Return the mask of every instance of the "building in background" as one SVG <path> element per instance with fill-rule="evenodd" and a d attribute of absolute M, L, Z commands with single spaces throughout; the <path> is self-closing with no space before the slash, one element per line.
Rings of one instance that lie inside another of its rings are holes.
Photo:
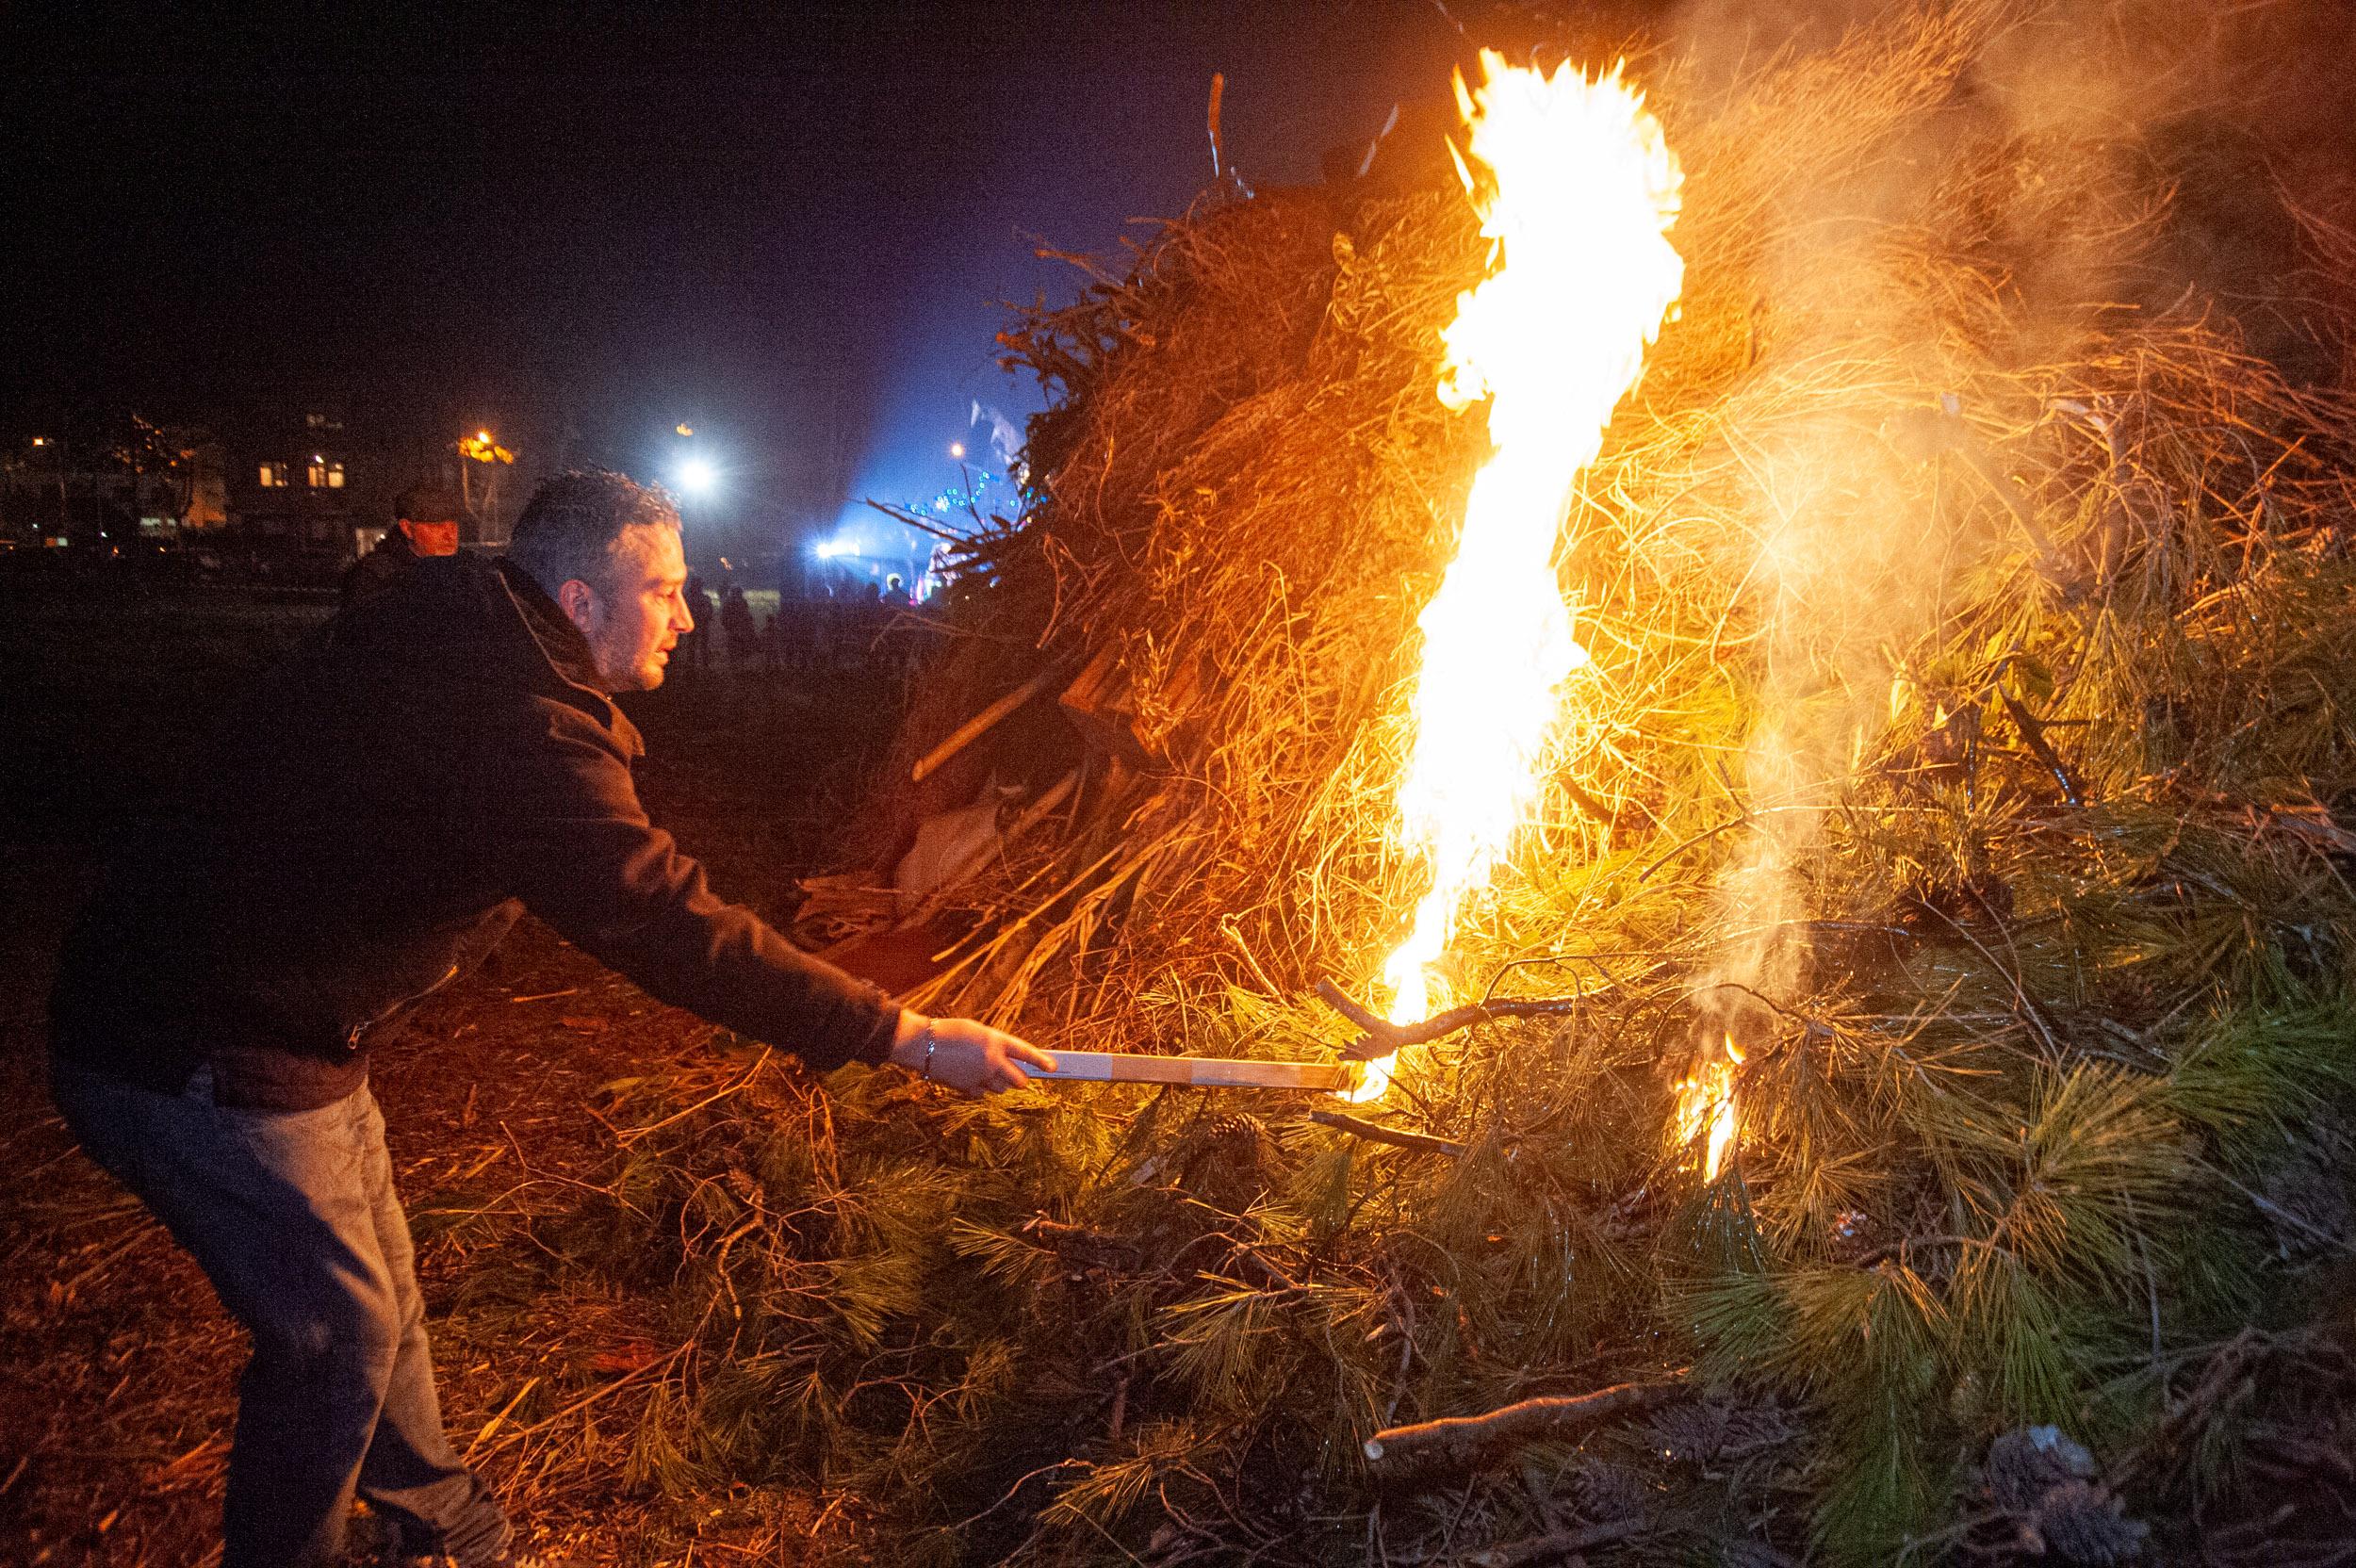
<path fill-rule="evenodd" d="M 379 521 L 368 502 L 383 481 L 357 450 L 339 410 L 311 406 L 293 413 L 266 413 L 251 420 L 233 442 L 228 486 L 231 528 L 239 545 L 270 556 L 336 563 L 355 553 L 354 529 Z"/>
<path fill-rule="evenodd" d="M 133 412 L 68 419 L 13 440 L 0 458 L 0 543 L 9 547 L 79 548 L 86 554 L 113 556 L 168 547 L 188 533 L 221 530 L 227 522 L 227 486 L 222 446 L 200 427 L 163 427 Z"/>

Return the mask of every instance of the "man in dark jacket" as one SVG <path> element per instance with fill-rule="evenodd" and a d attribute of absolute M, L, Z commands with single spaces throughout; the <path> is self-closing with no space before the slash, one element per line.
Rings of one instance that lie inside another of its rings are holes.
<path fill-rule="evenodd" d="M 53 1086 L 67 1120 L 89 1152 L 140 1197 L 196 1258 L 254 1339 L 228 1472 L 223 1568 L 273 1568 L 335 1560 L 355 1491 L 401 1530 L 406 1546 L 466 1565 L 510 1561 L 507 1520 L 443 1435 L 406 1229 L 367 1077 L 368 1055 L 422 998 L 473 964 L 527 909 L 662 999 L 795 1053 L 812 1068 L 889 1060 L 972 1094 L 1013 1086 L 1052 1059 L 1023 1042 L 969 1021 L 924 1019 L 800 952 L 749 912 L 713 897 L 702 873 L 640 808 L 630 768 L 643 743 L 609 694 L 659 685 L 676 640 L 689 629 L 678 517 L 666 498 L 614 474 L 574 474 L 546 483 L 518 521 L 508 559 L 429 558 L 343 613 L 266 682 L 217 737 L 185 802 L 123 846 L 63 952 L 53 1004 Z"/>
<path fill-rule="evenodd" d="M 456 555 L 459 546 L 462 505 L 456 495 L 434 485 L 416 485 L 395 498 L 393 527 L 368 553 L 357 559 L 346 572 L 341 586 L 341 604 L 346 607 L 392 584 L 417 560 Z"/>

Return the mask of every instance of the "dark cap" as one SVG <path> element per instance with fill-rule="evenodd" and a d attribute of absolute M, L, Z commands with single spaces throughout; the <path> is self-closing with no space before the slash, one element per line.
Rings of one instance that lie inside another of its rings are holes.
<path fill-rule="evenodd" d="M 397 497 L 394 503 L 394 520 L 431 524 L 458 521 L 466 515 L 463 503 L 456 494 L 439 485 L 428 483 L 410 486 Z"/>

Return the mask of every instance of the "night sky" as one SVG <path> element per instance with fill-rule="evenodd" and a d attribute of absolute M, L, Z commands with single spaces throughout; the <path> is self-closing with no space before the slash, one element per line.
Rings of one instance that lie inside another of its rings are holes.
<path fill-rule="evenodd" d="M 1211 74 L 1224 72 L 1229 159 L 1256 186 L 1315 180 L 1326 146 L 1372 138 L 1395 101 L 1445 94 L 1448 71 L 1512 11 L 1408 0 L 1344 0 L 1287 7 L 1218 3 L 647 8 L 560 23 L 522 10 L 248 13 L 223 23 L 77 8 L 67 21 L 8 12 L 0 131 L 9 239 L 0 259 L 0 418 L 18 435 L 80 408 L 128 405 L 156 418 L 221 418 L 244 408 L 326 398 L 360 422 L 451 433 L 492 423 L 539 467 L 559 455 L 661 478 L 672 425 L 685 420 L 728 476 L 726 504 L 814 520 L 846 498 L 825 491 L 830 444 L 856 497 L 921 499 L 957 479 L 949 442 L 987 449 L 967 417 L 975 400 L 1021 417 L 1037 398 L 993 364 L 1002 301 L 1072 290 L 1072 270 L 1033 257 L 1035 242 L 1103 252 L 1131 218 L 1177 214 L 1211 181 L 1204 116 Z"/>

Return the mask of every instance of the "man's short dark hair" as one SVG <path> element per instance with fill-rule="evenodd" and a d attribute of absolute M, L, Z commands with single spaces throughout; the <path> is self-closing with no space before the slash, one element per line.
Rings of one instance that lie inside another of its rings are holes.
<path fill-rule="evenodd" d="M 638 484 L 622 474 L 600 469 L 568 472 L 542 482 L 515 525 L 507 555 L 552 596 L 564 581 L 578 579 L 597 586 L 606 580 L 607 565 L 623 532 L 631 527 L 655 526 L 679 529 L 677 506 L 660 486 Z"/>
<path fill-rule="evenodd" d="M 464 514 L 463 503 L 456 494 L 442 486 L 429 482 L 412 485 L 399 494 L 394 500 L 394 520 L 428 524 L 436 524 L 460 520 Z"/>

